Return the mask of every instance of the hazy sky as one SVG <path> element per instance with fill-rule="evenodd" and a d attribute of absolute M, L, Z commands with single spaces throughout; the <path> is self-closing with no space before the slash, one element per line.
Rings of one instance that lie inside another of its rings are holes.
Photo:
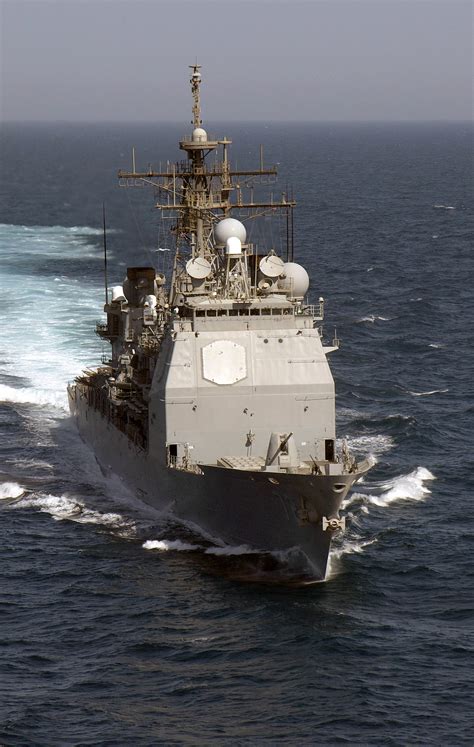
<path fill-rule="evenodd" d="M 176 0 L 94 0 L 63 0 L 49 3 L 42 0 L 0 0 L 2 16 L 1 73 L 1 115 L 4 120 L 174 120 L 190 121 L 189 66 L 196 58 L 203 66 L 203 116 L 211 120 L 464 120 L 472 118 L 472 24 L 473 6 L 470 0 Z"/>

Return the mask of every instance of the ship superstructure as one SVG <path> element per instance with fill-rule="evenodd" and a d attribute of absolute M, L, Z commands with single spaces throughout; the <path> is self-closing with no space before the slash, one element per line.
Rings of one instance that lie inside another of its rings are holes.
<path fill-rule="evenodd" d="M 316 579 L 324 579 L 332 534 L 345 528 L 338 511 L 351 485 L 371 466 L 368 461 L 358 465 L 345 446 L 338 455 L 336 447 L 334 384 L 326 356 L 338 347 L 338 340 L 324 346 L 320 329 L 325 309 L 322 297 L 315 306 L 306 302 L 310 279 L 305 269 L 294 261 L 292 219 L 294 200 L 284 193 L 278 199 L 261 197 L 263 182 L 276 176 L 275 168 L 264 168 L 262 151 L 258 169 L 244 171 L 232 169 L 229 158 L 230 139 L 213 140 L 202 126 L 200 97 L 201 67 L 193 64 L 191 76 L 193 103 L 193 131 L 178 143 L 186 158 L 161 170 L 119 172 L 120 185 L 131 187 L 146 184 L 157 190 L 159 211 L 172 218 L 176 248 L 170 281 L 152 267 L 129 267 L 123 285 L 113 287 L 105 308 L 107 322 L 96 327 L 99 335 L 111 343 L 111 355 L 104 366 L 80 376 L 69 389 L 71 410 L 86 441 L 92 444 L 100 464 L 119 474 L 139 491 L 141 498 L 159 508 L 166 507 L 221 541 L 268 551 L 298 549 L 307 558 Z M 248 240 L 248 226 L 262 215 L 282 212 L 286 227 L 284 259 L 273 245 L 262 246 Z"/>

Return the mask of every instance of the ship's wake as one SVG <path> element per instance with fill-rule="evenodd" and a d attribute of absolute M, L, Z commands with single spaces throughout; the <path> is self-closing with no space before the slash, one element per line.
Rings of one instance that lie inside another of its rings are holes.
<path fill-rule="evenodd" d="M 347 521 L 347 529 L 344 535 L 335 538 L 332 545 L 328 567 L 327 580 L 331 580 L 344 571 L 349 557 L 361 555 L 368 548 L 379 542 L 379 537 L 382 531 L 376 515 L 377 510 L 399 506 L 405 502 L 417 502 L 426 500 L 431 492 L 425 483 L 437 479 L 427 468 L 419 466 L 410 473 L 398 476 L 390 480 L 377 482 L 367 485 L 361 480 L 359 492 L 354 492 L 343 502 L 342 509 Z"/>
<path fill-rule="evenodd" d="M 169 537 L 144 541 L 142 547 L 146 550 L 162 553 L 184 553 L 192 555 L 194 563 L 198 563 L 204 571 L 238 581 L 271 584 L 293 585 L 304 584 L 314 581 L 314 573 L 306 558 L 298 548 L 291 548 L 286 551 L 269 550 L 252 548 L 247 545 L 230 545 L 222 543 L 217 538 L 212 545 L 206 535 L 188 535 L 189 530 L 182 524 L 174 527 L 175 531 L 173 538 Z M 175 533 L 185 533 L 186 539 L 177 539 Z M 171 527 L 167 531 L 168 536 Z"/>
<path fill-rule="evenodd" d="M 102 512 L 88 507 L 84 501 L 78 498 L 66 495 L 59 496 L 41 493 L 26 493 L 20 485 L 10 484 L 10 490 L 6 482 L 0 487 L 0 497 L 11 501 L 11 507 L 16 510 L 33 509 L 48 514 L 56 521 L 68 520 L 84 524 L 92 524 L 111 530 L 116 534 L 125 537 L 132 537 L 136 536 L 135 522 L 115 512 Z M 3 497 L 2 492 L 6 493 Z"/>
<path fill-rule="evenodd" d="M 282 553 L 263 548 L 256 550 L 243 545 L 230 546 L 204 534 L 196 527 L 187 526 L 146 506 L 115 477 L 102 474 L 92 454 L 69 425 L 66 416 L 66 383 L 80 372 L 84 362 L 98 363 L 102 344 L 92 335 L 102 294 L 101 286 L 79 272 L 86 269 L 91 257 L 100 258 L 100 229 L 85 227 L 31 227 L 2 225 L 0 229 L 0 247 L 6 271 L 4 279 L 3 349 L 0 353 L 0 402 L 9 406 L 22 433 L 13 451 L 5 450 L 5 467 L 0 474 L 0 506 L 2 510 L 36 511 L 57 521 L 71 521 L 139 543 L 147 551 L 164 554 L 186 553 L 213 573 L 221 573 L 230 577 L 274 583 L 310 579 L 311 571 L 294 548 Z M 381 521 L 376 512 L 399 506 L 402 501 L 424 501 L 429 495 L 428 483 L 435 478 L 425 467 L 419 467 L 413 471 L 382 482 L 362 481 L 343 506 L 347 519 L 346 534 L 334 537 L 328 579 L 334 578 L 335 569 L 345 570 L 352 559 L 371 552 L 378 541 Z M 377 459 L 394 448 L 401 429 L 405 431 L 412 422 L 399 416 L 367 420 L 364 414 L 340 408 L 351 432 L 345 439 L 357 458 L 370 453 Z M 423 397 L 441 394 L 444 390 L 406 391 L 408 397 Z M 18 346 L 17 331 L 19 326 L 28 328 L 28 346 Z M 24 268 L 25 255 L 33 268 L 41 270 L 39 283 L 34 272 L 25 277 Z M 389 318 L 373 316 L 358 320 L 364 322 L 386 322 Z"/>

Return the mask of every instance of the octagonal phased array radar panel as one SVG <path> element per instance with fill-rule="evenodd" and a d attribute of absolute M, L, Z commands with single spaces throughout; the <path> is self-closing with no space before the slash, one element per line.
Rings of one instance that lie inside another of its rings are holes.
<path fill-rule="evenodd" d="M 220 385 L 229 385 L 234 384 L 247 377 L 246 352 L 245 347 L 237 343 L 230 340 L 217 340 L 202 348 L 202 364 L 203 378 L 213 383 Z"/>

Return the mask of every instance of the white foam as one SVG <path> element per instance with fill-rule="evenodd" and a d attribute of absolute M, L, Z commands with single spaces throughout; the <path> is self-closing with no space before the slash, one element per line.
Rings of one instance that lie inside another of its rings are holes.
<path fill-rule="evenodd" d="M 446 205 L 440 204 L 435 204 L 432 206 L 436 209 L 454 210 L 456 209 L 455 206 Z"/>
<path fill-rule="evenodd" d="M 66 234 L 83 235 L 95 235 L 102 236 L 103 230 L 104 229 L 85 226 L 77 226 L 67 227 L 58 225 L 52 226 L 37 225 L 33 226 L 28 226 L 13 224 L 6 224 L 0 223 L 0 230 L 11 230 L 17 233 L 31 234 L 35 235 L 42 234 L 46 235 L 53 234 L 57 234 L 62 235 Z M 108 229 L 108 232 L 117 232 L 113 229 Z"/>
<path fill-rule="evenodd" d="M 369 458 L 372 457 L 374 465 L 377 462 L 376 455 L 385 453 L 394 447 L 394 439 L 390 436 L 382 434 L 378 434 L 376 435 L 366 435 L 354 437 L 346 437 L 346 439 L 349 449 L 358 452 L 369 452 Z"/>
<path fill-rule="evenodd" d="M 366 498 L 372 504 L 379 507 L 386 507 L 395 502 L 405 500 L 421 501 L 426 499 L 427 495 L 431 492 L 424 484 L 424 482 L 436 479 L 430 471 L 423 467 L 419 467 L 407 475 L 402 475 L 384 483 L 380 486 L 386 490 L 380 496 L 372 495 Z"/>
<path fill-rule="evenodd" d="M 31 458 L 21 458 L 16 457 L 5 460 L 6 464 L 10 464 L 16 467 L 21 467 L 26 468 L 29 470 L 38 472 L 39 470 L 43 470 L 49 472 L 53 471 L 54 469 L 53 465 L 43 460 Z"/>
<path fill-rule="evenodd" d="M 385 317 L 383 316 L 370 315 L 359 318 L 357 321 L 359 323 L 367 322 L 374 323 L 377 321 L 390 321 L 391 318 Z"/>
<path fill-rule="evenodd" d="M 143 543 L 142 548 L 149 550 L 158 550 L 163 552 L 172 551 L 190 551 L 202 549 L 200 545 L 196 545 L 178 540 L 148 540 Z"/>
<path fill-rule="evenodd" d="M 251 554 L 261 554 L 269 551 L 253 549 L 246 545 L 233 546 L 229 545 L 219 546 L 205 547 L 201 545 L 184 542 L 180 540 L 165 540 L 148 540 L 142 544 L 144 549 L 151 550 L 158 550 L 163 552 L 172 551 L 191 551 L 202 550 L 204 554 L 218 556 L 235 556 Z"/>
<path fill-rule="evenodd" d="M 365 503 L 367 500 L 367 495 L 362 493 L 357 492 L 353 492 L 341 503 L 341 509 L 344 510 L 353 505 L 359 503 Z"/>
<path fill-rule="evenodd" d="M 0 224 L 0 240 L 5 240 L 5 246 L 6 252 L 14 252 L 17 244 L 21 246 L 24 254 L 34 254 L 49 257 L 60 256 L 62 260 L 67 260 L 69 256 L 86 258 L 95 257 L 102 252 L 102 242 L 95 239 L 103 234 L 103 229 L 89 227 L 41 226 L 22 226 L 10 224 Z M 113 229 L 108 229 L 109 234 L 118 233 Z M 94 237 L 92 244 L 88 242 L 89 237 Z"/>
<path fill-rule="evenodd" d="M 66 392 L 55 391 L 40 389 L 36 389 L 31 387 L 23 388 L 16 388 L 0 384 L 0 402 L 23 404 L 33 404 L 42 406 L 49 405 L 62 410 L 67 410 L 67 397 Z"/>
<path fill-rule="evenodd" d="M 0 500 L 17 498 L 24 494 L 25 490 L 18 483 L 14 482 L 6 482 L 0 484 Z"/>
<path fill-rule="evenodd" d="M 47 276 L 38 278 L 36 274 L 25 274 L 16 257 L 33 257 L 34 267 L 44 258 L 51 263 L 56 256 L 61 258 L 61 262 L 86 256 L 89 250 L 100 253 L 99 243 L 91 247 L 87 243 L 87 237 L 100 235 L 100 229 L 85 227 L 12 226 L 3 224 L 0 228 L 0 256 L 10 269 L 2 278 L 2 308 L 0 312 L 0 323 L 5 353 L 0 368 L 9 373 L 13 370 L 17 376 L 27 380 L 27 385 L 22 388 L 0 385 L 0 401 L 24 404 L 33 404 L 58 408 L 64 412 L 67 408 L 66 383 L 78 375 L 84 366 L 94 366 L 99 362 L 102 344 L 94 334 L 95 323 L 100 317 L 104 294 L 100 284 L 85 283 L 79 273 L 52 278 Z M 26 330 L 28 338 L 28 345 L 18 345 L 18 330 Z"/>
<path fill-rule="evenodd" d="M 70 497 L 66 495 L 60 496 L 49 494 L 36 493 L 21 499 L 13 506 L 20 509 L 32 508 L 51 515 L 56 520 L 69 520 L 86 524 L 94 524 L 115 529 L 125 530 L 132 534 L 135 526 L 134 523 L 126 519 L 118 513 L 111 512 L 103 513 L 86 507 L 82 501 Z"/>
<path fill-rule="evenodd" d="M 447 389 L 440 389 L 421 392 L 417 392 L 408 390 L 408 393 L 413 396 L 417 396 L 419 397 L 424 396 L 428 396 L 440 393 L 445 393 L 449 391 L 449 389 L 445 388 Z"/>
<path fill-rule="evenodd" d="M 341 547 L 333 547 L 330 552 L 330 558 L 339 559 L 345 555 L 358 554 L 362 553 L 366 547 L 373 545 L 377 542 L 377 538 L 365 541 L 358 539 L 348 539 L 344 541 Z"/>
<path fill-rule="evenodd" d="M 339 575 L 341 568 L 341 560 L 344 556 L 363 553 L 366 547 L 373 545 L 377 542 L 377 538 L 364 541 L 358 537 L 350 539 L 345 538 L 341 546 L 332 545 L 329 555 L 328 560 L 325 581 L 330 581 Z"/>
<path fill-rule="evenodd" d="M 445 347 L 445 345 L 440 343 L 430 343 L 429 346 L 436 349 L 443 348 Z"/>

